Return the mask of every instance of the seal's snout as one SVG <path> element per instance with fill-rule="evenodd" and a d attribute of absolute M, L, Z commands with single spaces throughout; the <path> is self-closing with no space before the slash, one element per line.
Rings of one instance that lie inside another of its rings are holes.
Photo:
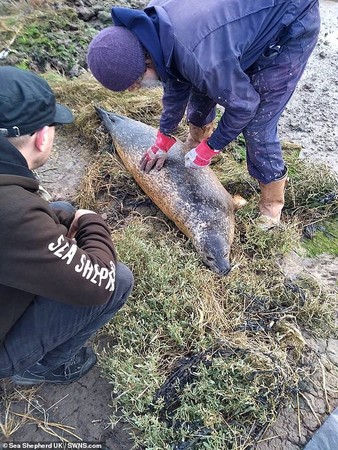
<path fill-rule="evenodd" d="M 220 275 L 223 276 L 228 275 L 231 270 L 231 266 L 228 260 L 224 259 L 226 260 L 220 261 L 217 262 L 219 263 L 215 265 L 214 271 Z"/>
<path fill-rule="evenodd" d="M 202 259 L 206 266 L 207 266 L 214 272 L 222 276 L 224 276 L 228 274 L 231 270 L 231 266 L 229 260 L 226 258 L 216 258 L 208 256 L 208 257 Z"/>
<path fill-rule="evenodd" d="M 228 275 L 231 270 L 231 267 L 229 263 L 224 267 L 220 269 L 222 270 L 219 271 L 219 274 L 223 276 Z"/>
<path fill-rule="evenodd" d="M 204 244 L 201 251 L 203 262 L 214 272 L 222 276 L 226 275 L 231 271 L 231 267 L 229 258 L 229 254 L 230 248 L 228 244 L 225 240 L 221 235 L 213 234 L 215 235 L 209 235 L 207 240 L 205 240 Z"/>

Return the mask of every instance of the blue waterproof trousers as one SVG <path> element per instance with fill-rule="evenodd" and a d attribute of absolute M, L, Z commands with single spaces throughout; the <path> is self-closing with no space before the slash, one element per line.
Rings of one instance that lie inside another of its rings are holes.
<path fill-rule="evenodd" d="M 247 164 L 250 175 L 265 184 L 279 179 L 285 172 L 285 166 L 282 154 L 281 147 L 277 132 L 278 121 L 293 93 L 299 80 L 302 75 L 308 60 L 317 42 L 320 25 L 319 6 L 317 2 L 289 26 L 276 42 L 271 43 L 269 47 L 246 72 L 250 79 L 255 89 L 260 94 L 260 104 L 255 116 L 242 132 L 246 141 L 247 157 Z M 216 103 L 208 97 L 196 90 L 192 90 L 187 110 L 187 121 L 201 128 L 215 119 Z"/>

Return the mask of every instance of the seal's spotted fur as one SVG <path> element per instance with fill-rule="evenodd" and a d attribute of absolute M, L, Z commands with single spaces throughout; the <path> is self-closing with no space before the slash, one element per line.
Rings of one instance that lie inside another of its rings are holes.
<path fill-rule="evenodd" d="M 229 254 L 234 232 L 234 202 L 231 196 L 223 187 L 213 172 L 209 167 L 198 170 L 184 168 L 184 148 L 182 142 L 178 141 L 170 151 L 164 167 L 160 171 L 152 170 L 148 175 L 139 168 L 139 162 L 146 149 L 152 145 L 156 136 L 156 129 L 142 123 L 123 116 L 119 116 L 97 108 L 98 113 L 113 138 L 113 144 L 127 169 L 132 175 L 141 188 L 164 213 L 185 235 L 191 239 L 196 249 L 201 256 L 204 263 L 214 271 L 221 274 L 227 274 L 230 268 Z"/>

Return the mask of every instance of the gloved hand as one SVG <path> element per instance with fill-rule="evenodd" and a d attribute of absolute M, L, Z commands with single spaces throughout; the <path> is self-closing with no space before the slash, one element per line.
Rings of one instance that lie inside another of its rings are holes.
<path fill-rule="evenodd" d="M 186 153 L 185 158 L 185 167 L 197 169 L 202 168 L 210 164 L 212 158 L 216 155 L 220 153 L 220 150 L 215 150 L 209 147 L 207 143 L 207 139 L 205 139 L 195 148 Z"/>
<path fill-rule="evenodd" d="M 170 136 L 165 135 L 159 131 L 157 133 L 156 140 L 154 145 L 148 149 L 141 159 L 140 164 L 140 168 L 147 173 L 154 167 L 159 171 L 163 166 L 167 156 L 167 153 L 170 149 L 175 143 L 176 139 Z"/>

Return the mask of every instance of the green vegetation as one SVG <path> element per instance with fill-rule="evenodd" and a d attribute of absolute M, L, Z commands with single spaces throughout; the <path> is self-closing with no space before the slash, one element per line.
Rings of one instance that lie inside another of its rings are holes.
<path fill-rule="evenodd" d="M 47 72 L 45 76 L 56 91 L 58 99 L 73 110 L 76 118 L 75 125 L 66 129 L 87 138 L 87 143 L 93 147 L 93 160 L 80 187 L 76 201 L 82 207 L 106 213 L 120 259 L 132 269 L 135 277 L 135 288 L 125 307 L 102 332 L 109 337 L 110 344 L 100 354 L 100 364 L 112 382 L 116 406 L 135 432 L 135 441 L 145 450 L 244 450 L 250 448 L 276 416 L 281 406 L 288 403 L 304 386 L 313 368 L 305 365 L 300 356 L 311 353 L 302 336 L 303 330 L 320 337 L 333 336 L 337 333 L 335 322 L 336 298 L 310 277 L 300 277 L 291 281 L 281 272 L 280 261 L 283 256 L 304 246 L 310 256 L 325 252 L 337 255 L 338 224 L 337 180 L 326 167 L 313 166 L 299 160 L 299 147 L 290 143 L 283 145 L 290 176 L 283 219 L 284 226 L 269 233 L 261 232 L 255 225 L 259 187 L 246 171 L 246 156 L 242 135 L 213 163 L 213 169 L 229 193 L 242 195 L 248 203 L 236 213 L 236 233 L 231 255 L 233 269 L 227 277 L 221 278 L 204 267 L 190 243 L 152 204 L 143 211 L 136 206 L 148 200 L 117 158 L 104 150 L 110 149 L 110 141 L 94 110 L 96 105 L 157 127 L 161 111 L 161 91 L 113 93 L 99 86 L 88 74 L 69 82 L 61 74 L 66 73 L 81 59 L 95 30 L 78 19 L 73 9 L 62 1 L 58 2 L 59 10 L 55 11 L 48 0 L 43 2 L 43 12 L 38 12 L 34 6 L 43 0 L 30 2 L 10 0 L 3 8 L 0 19 L 0 37 L 4 47 L 11 47 L 12 63 L 24 68 Z M 177 135 L 182 138 L 186 137 L 187 127 L 182 122 Z M 313 239 L 303 239 L 303 231 Z"/>
<path fill-rule="evenodd" d="M 221 278 L 204 267 L 188 240 L 153 206 L 143 212 L 136 207 L 147 199 L 116 157 L 103 151 L 96 155 L 80 188 L 77 200 L 81 207 L 93 207 L 108 214 L 108 222 L 113 228 L 113 238 L 121 260 L 131 267 L 135 276 L 135 288 L 126 306 L 104 330 L 115 344 L 101 354 L 100 363 L 112 382 L 116 396 L 116 405 L 135 431 L 135 441 L 148 450 L 218 449 L 241 450 L 249 448 L 276 416 L 281 405 L 289 403 L 292 397 L 306 382 L 310 368 L 300 364 L 301 355 L 310 352 L 302 336 L 302 329 L 321 337 L 335 335 L 335 296 L 322 288 L 309 276 L 290 281 L 281 272 L 279 262 L 283 256 L 303 245 L 303 228 L 324 219 L 334 218 L 337 213 L 337 201 L 333 195 L 337 190 L 337 180 L 327 169 L 316 166 L 316 170 L 297 158 L 297 148 L 289 145 L 285 149 L 290 178 L 286 193 L 286 204 L 283 227 L 270 233 L 261 232 L 255 225 L 259 186 L 247 173 L 242 142 L 240 138 L 213 165 L 214 172 L 231 193 L 244 195 L 248 203 L 236 213 L 236 233 L 231 256 L 233 271 L 226 277 Z M 103 149 L 109 147 L 109 140 L 94 111 L 95 105 L 156 125 L 160 112 L 161 92 L 111 94 L 90 80 L 84 79 L 69 83 L 54 82 L 59 97 L 75 110 L 77 117 L 76 127 L 93 145 Z M 127 212 L 120 206 L 125 203 L 135 205 Z M 183 137 L 187 130 L 183 123 L 178 134 Z"/>
<path fill-rule="evenodd" d="M 77 63 L 84 64 L 84 57 L 90 41 L 96 30 L 86 23 L 78 19 L 77 15 L 74 9 L 61 2 L 58 10 L 51 8 L 48 3 L 44 5 L 43 12 L 27 5 L 16 8 L 13 2 L 10 16 L 0 17 L 0 35 L 2 43 L 10 49 L 10 57 L 9 62 L 14 64 L 21 68 L 43 71 L 53 68 L 67 74 Z"/>
<path fill-rule="evenodd" d="M 303 244 L 309 256 L 312 257 L 325 253 L 333 255 L 338 256 L 338 221 L 337 220 L 333 221 L 325 221 L 316 227 L 315 228 L 314 236 L 310 239 L 305 240 Z"/>
<path fill-rule="evenodd" d="M 309 201 L 309 193 L 317 191 L 317 200 L 336 188 L 335 180 L 331 176 L 321 187 L 318 180 L 313 188 L 313 169 L 302 163 L 302 174 L 296 182 L 302 185 L 301 216 L 298 204 L 288 201 L 284 227 L 267 234 L 255 228 L 256 206 L 259 193 L 257 184 L 247 175 L 244 163 L 229 151 L 212 166 L 226 187 L 230 186 L 232 193 L 244 193 L 248 203 L 236 214 L 236 234 L 232 252 L 233 271 L 226 278 L 220 278 L 204 267 L 187 239 L 155 209 L 141 215 L 137 210 L 126 215 L 121 210 L 121 202 L 128 200 L 136 204 L 145 197 L 116 157 L 103 152 L 97 155 L 85 178 L 77 200 L 82 207 L 97 207 L 109 212 L 114 239 L 121 260 L 131 267 L 135 276 L 134 291 L 125 308 L 103 332 L 110 335 L 115 346 L 101 354 L 101 365 L 113 383 L 117 406 L 136 431 L 134 440 L 147 449 L 230 449 L 243 450 L 249 447 L 276 416 L 281 405 L 286 404 L 307 378 L 309 368 L 299 366 L 299 357 L 306 348 L 301 329 L 320 336 L 335 334 L 334 313 L 335 297 L 324 290 L 312 279 L 304 277 L 292 282 L 284 278 L 278 264 L 279 259 L 302 244 L 302 219 L 329 215 L 336 210 L 333 202 L 318 208 L 318 202 Z M 153 105 L 132 93 L 102 98 L 100 89 L 93 85 L 90 95 L 91 102 L 153 124 L 158 113 L 156 92 L 152 97 Z M 85 103 L 81 108 L 82 113 L 77 125 L 88 138 L 93 137 L 92 129 L 101 149 L 108 141 L 97 128 L 97 120 Z M 70 85 L 63 94 L 71 103 L 77 94 L 83 99 L 85 83 L 78 81 L 79 92 Z M 308 187 L 307 177 L 311 174 L 312 186 Z"/>
<path fill-rule="evenodd" d="M 228 277 L 221 279 L 203 267 L 187 241 L 173 230 L 155 232 L 150 221 L 134 218 L 127 226 L 114 231 L 113 237 L 122 260 L 133 269 L 136 281 L 134 291 L 124 310 L 106 330 L 115 346 L 101 356 L 101 364 L 112 381 L 119 405 L 132 426 L 143 431 L 134 438 L 148 449 L 170 449 L 184 441 L 196 449 L 247 449 L 264 427 L 274 419 L 280 406 L 286 402 L 293 391 L 297 391 L 299 381 L 307 378 L 307 368 L 298 369 L 298 358 L 304 346 L 299 327 L 304 327 L 323 336 L 334 329 L 333 314 L 333 299 L 307 278 L 291 285 L 284 279 L 272 259 L 243 253 L 235 255 L 234 264 L 239 264 Z M 157 395 L 160 388 L 164 396 Z M 176 378 L 171 374 L 179 372 Z"/>

